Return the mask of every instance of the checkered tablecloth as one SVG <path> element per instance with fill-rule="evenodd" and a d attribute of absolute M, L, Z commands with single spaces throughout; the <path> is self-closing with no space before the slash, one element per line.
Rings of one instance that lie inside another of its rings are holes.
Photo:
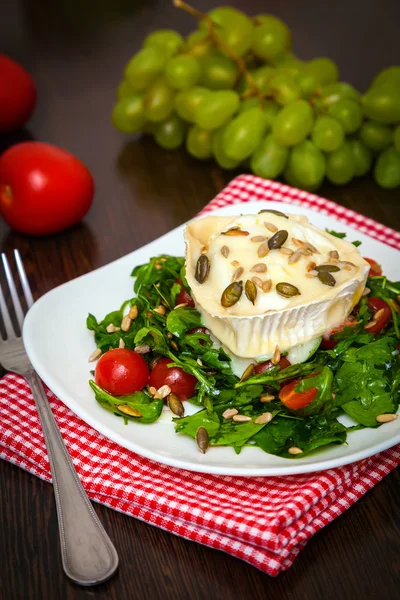
<path fill-rule="evenodd" d="M 57 422 L 83 484 L 91 499 L 185 538 L 224 551 L 242 559 L 273 576 L 288 568 L 311 536 L 340 515 L 400 463 L 400 445 L 370 458 L 347 466 L 316 473 L 282 477 L 238 477 L 209 475 L 191 472 L 153 462 L 119 446 L 90 427 L 73 413 L 48 389 L 48 398 Z M 50 468 L 39 421 L 29 387 L 21 377 L 9 373 L 0 382 L 0 457 L 47 481 L 51 481 Z M 322 198 L 275 182 L 244 175 L 233 180 L 202 212 L 207 213 L 218 207 L 256 200 L 273 200 L 289 202 L 299 206 L 307 206 L 336 218 L 400 250 L 400 233 Z"/>

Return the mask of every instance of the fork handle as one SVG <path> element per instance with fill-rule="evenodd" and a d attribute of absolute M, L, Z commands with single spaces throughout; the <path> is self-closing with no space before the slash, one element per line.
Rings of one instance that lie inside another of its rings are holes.
<path fill-rule="evenodd" d="M 56 503 L 61 545 L 63 567 L 66 574 L 76 583 L 88 586 L 98 584 L 110 578 L 118 566 L 118 556 L 115 548 L 101 524 L 81 483 L 65 445 L 46 396 L 42 383 L 36 372 L 31 372 L 26 377 L 31 388 L 39 414 L 50 463 Z"/>

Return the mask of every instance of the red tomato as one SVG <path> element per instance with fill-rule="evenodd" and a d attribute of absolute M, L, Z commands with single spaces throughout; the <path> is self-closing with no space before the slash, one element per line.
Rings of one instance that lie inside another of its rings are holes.
<path fill-rule="evenodd" d="M 317 388 L 313 387 L 303 392 L 296 392 L 295 387 L 299 384 L 301 380 L 296 380 L 287 384 L 282 387 L 279 394 L 279 398 L 286 407 L 291 410 L 296 410 L 301 409 L 309 405 L 315 398 L 318 392 Z"/>
<path fill-rule="evenodd" d="M 198 333 L 207 334 L 211 334 L 211 331 L 208 329 L 204 327 L 198 327 L 190 329 L 185 333 L 189 334 L 194 334 Z M 199 341 L 200 345 L 204 345 L 205 343 L 205 341 L 201 339 Z"/>
<path fill-rule="evenodd" d="M 93 178 L 85 165 L 78 159 L 68 152 L 49 144 L 38 142 L 24 142 L 11 147 L 0 158 L 0 212 L 10 227 L 20 232 L 35 235 L 55 233 L 78 223 L 88 211 L 92 203 L 94 188 Z"/>
<path fill-rule="evenodd" d="M 375 297 L 371 297 L 367 299 L 368 307 L 374 311 L 374 314 L 370 323 L 374 323 L 373 325 L 367 328 L 367 332 L 376 335 L 381 332 L 384 327 L 389 323 L 391 316 L 391 310 L 389 304 L 379 298 Z M 379 310 L 380 314 L 376 320 L 375 316 Z"/>
<path fill-rule="evenodd" d="M 19 64 L 5 55 L 0 54 L 0 132 L 4 132 L 13 130 L 23 126 L 30 118 L 32 114 L 36 103 L 37 93 L 35 83 L 27 71 Z"/>
<path fill-rule="evenodd" d="M 261 363 L 258 363 L 254 368 L 254 375 L 258 375 L 261 374 L 275 366 L 270 359 Z M 278 364 L 282 370 L 290 366 L 291 364 L 288 359 L 284 356 L 282 356 Z"/>
<path fill-rule="evenodd" d="M 187 290 L 183 287 L 182 288 L 176 297 L 175 306 L 181 304 L 185 303 L 186 305 L 190 307 L 195 308 L 195 304 L 192 298 Z"/>
<path fill-rule="evenodd" d="M 150 374 L 149 385 L 157 389 L 167 384 L 171 389 L 171 392 L 178 396 L 181 401 L 185 400 L 193 395 L 195 386 L 197 382 L 196 378 L 179 367 L 173 367 L 169 368 L 167 365 L 172 363 L 171 359 L 165 357 L 156 362 Z"/>
<path fill-rule="evenodd" d="M 95 382 L 102 388 L 111 394 L 116 396 L 134 393 L 143 389 L 148 382 L 149 374 L 149 369 L 147 364 L 143 357 L 135 352 L 126 348 L 122 349 L 110 349 L 102 355 L 97 363 L 95 371 Z"/>
<path fill-rule="evenodd" d="M 321 344 L 321 349 L 326 350 L 330 350 L 334 348 L 339 342 L 332 339 L 332 336 L 340 332 L 346 327 L 355 326 L 357 323 L 357 319 L 349 319 L 344 322 L 339 326 L 334 328 L 329 332 L 323 336 Z"/>
<path fill-rule="evenodd" d="M 383 273 L 381 265 L 378 263 L 373 259 L 368 258 L 364 257 L 364 260 L 370 264 L 370 268 L 369 273 L 370 276 L 381 276 Z"/>

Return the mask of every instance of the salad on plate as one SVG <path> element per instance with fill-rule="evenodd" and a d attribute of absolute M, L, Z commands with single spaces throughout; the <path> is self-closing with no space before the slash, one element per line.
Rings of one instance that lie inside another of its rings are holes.
<path fill-rule="evenodd" d="M 185 230 L 186 258 L 160 254 L 132 271 L 134 296 L 99 321 L 90 313 L 87 319 L 87 328 L 94 332 L 95 349 L 89 360 L 97 362 L 90 385 L 99 404 L 126 422 L 155 423 L 163 413 L 169 413 L 177 434 L 191 436 L 203 454 L 214 446 L 232 446 L 237 454 L 246 446 L 256 446 L 262 451 L 285 458 L 297 459 L 324 446 L 347 443 L 349 432 L 355 429 L 381 427 L 397 418 L 400 381 L 400 283 L 389 281 L 375 260 L 362 258 L 357 241 L 347 242 L 344 234 L 322 230 L 312 225 L 305 216 L 264 209 L 258 215 L 211 216 L 189 222 Z M 187 415 L 187 402 L 197 408 Z"/>

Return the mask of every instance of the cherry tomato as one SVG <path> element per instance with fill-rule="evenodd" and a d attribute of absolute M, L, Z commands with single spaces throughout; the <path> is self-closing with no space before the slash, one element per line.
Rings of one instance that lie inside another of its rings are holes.
<path fill-rule="evenodd" d="M 282 387 L 279 394 L 279 398 L 286 407 L 291 410 L 296 410 L 301 409 L 309 405 L 315 398 L 318 392 L 317 388 L 313 387 L 303 392 L 299 392 L 295 391 L 296 386 L 302 381 L 300 380 L 296 380 L 287 384 Z"/>
<path fill-rule="evenodd" d="M 369 276 L 381 276 L 383 273 L 381 265 L 378 263 L 373 259 L 364 257 L 364 260 L 370 264 Z"/>
<path fill-rule="evenodd" d="M 130 349 L 118 349 L 110 349 L 102 355 L 97 363 L 95 371 L 95 382 L 102 388 L 111 394 L 116 396 L 134 393 L 143 389 L 147 383 L 149 378 L 149 369 L 147 364 L 143 357 Z"/>
<path fill-rule="evenodd" d="M 332 336 L 342 331 L 345 327 L 349 327 L 357 325 L 357 319 L 349 319 L 345 321 L 339 326 L 334 328 L 329 332 L 323 336 L 321 343 L 321 349 L 326 350 L 330 350 L 334 348 L 339 342 L 333 339 L 332 340 Z"/>
<path fill-rule="evenodd" d="M 176 297 L 175 306 L 181 304 L 185 303 L 186 305 L 190 307 L 195 308 L 195 304 L 191 296 L 187 290 L 183 287 L 182 288 Z"/>
<path fill-rule="evenodd" d="M 376 321 L 375 324 L 367 328 L 367 332 L 376 335 L 381 332 L 384 327 L 389 323 L 391 316 L 391 310 L 389 304 L 379 298 L 375 297 L 371 297 L 367 299 L 368 307 L 374 311 L 374 315 L 370 323 Z M 377 311 L 382 311 L 378 319 L 375 319 L 375 315 L 379 312 Z"/>
<path fill-rule="evenodd" d="M 261 363 L 258 363 L 254 368 L 254 374 L 257 375 L 261 374 L 275 366 L 270 359 Z M 282 370 L 290 366 L 291 364 L 288 359 L 284 356 L 282 356 L 278 364 Z"/>
<path fill-rule="evenodd" d="M 178 396 L 181 401 L 185 400 L 193 395 L 195 386 L 197 382 L 196 378 L 179 367 L 173 367 L 169 368 L 167 365 L 172 363 L 171 359 L 165 357 L 156 362 L 150 374 L 149 385 L 157 389 L 158 389 L 164 385 L 168 385 L 173 393 Z"/>
<path fill-rule="evenodd" d="M 89 170 L 81 161 L 68 152 L 49 144 L 38 142 L 24 142 L 11 147 L 0 158 L 0 212 L 10 227 L 20 232 L 35 235 L 42 235 L 58 232 L 79 222 L 91 207 L 94 191 L 94 182 Z"/>
<path fill-rule="evenodd" d="M 36 87 L 32 78 L 26 70 L 19 64 L 7 56 L 0 54 L 0 132 L 5 132 L 13 130 L 23 126 L 30 118 L 32 114 L 36 103 L 37 93 Z"/>

